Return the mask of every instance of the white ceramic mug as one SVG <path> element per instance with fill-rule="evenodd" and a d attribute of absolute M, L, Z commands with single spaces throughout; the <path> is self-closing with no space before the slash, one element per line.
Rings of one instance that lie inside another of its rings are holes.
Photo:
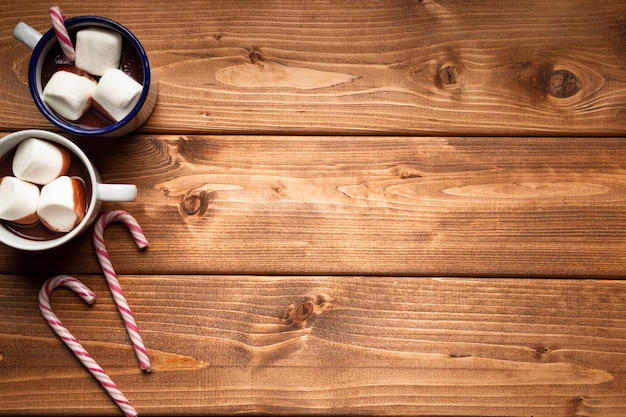
<path fill-rule="evenodd" d="M 137 52 L 141 66 L 143 90 L 137 103 L 127 116 L 117 122 L 101 127 L 87 128 L 68 121 L 57 115 L 43 100 L 42 70 L 45 58 L 52 47 L 58 43 L 54 30 L 50 29 L 43 35 L 22 21 L 14 27 L 13 36 L 33 51 L 31 56 L 28 73 L 28 81 L 31 95 L 39 111 L 52 123 L 65 132 L 81 136 L 118 137 L 130 133 L 142 125 L 152 113 L 157 100 L 157 83 L 150 66 L 145 50 L 137 39 L 127 28 L 112 20 L 96 16 L 80 16 L 65 20 L 65 25 L 72 38 L 80 28 L 100 27 L 119 32 Z"/>
<path fill-rule="evenodd" d="M 132 184 L 103 184 L 95 167 L 80 148 L 72 141 L 56 133 L 40 130 L 23 130 L 8 135 L 0 139 L 0 166 L 6 166 L 7 161 L 4 161 L 21 142 L 30 138 L 37 138 L 56 143 L 64 147 L 73 154 L 73 159 L 78 163 L 82 164 L 81 171 L 86 172 L 87 178 L 81 179 L 85 182 L 87 204 L 85 216 L 79 224 L 69 232 L 61 234 L 56 234 L 53 238 L 45 239 L 27 236 L 28 228 L 13 228 L 10 222 L 0 221 L 0 241 L 6 245 L 22 250 L 35 251 L 45 250 L 57 247 L 69 241 L 86 230 L 93 222 L 97 216 L 102 202 L 133 202 L 137 196 L 137 187 Z"/>

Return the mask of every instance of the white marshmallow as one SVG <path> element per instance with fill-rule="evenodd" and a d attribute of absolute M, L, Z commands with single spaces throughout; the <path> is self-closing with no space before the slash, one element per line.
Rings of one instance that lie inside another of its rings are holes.
<path fill-rule="evenodd" d="M 66 174 L 69 168 L 71 157 L 68 150 L 51 142 L 45 140 L 34 138 L 30 138 L 21 142 L 17 148 L 12 163 L 13 174 L 20 179 L 37 184 L 43 185 L 48 183 L 60 176 Z"/>
<path fill-rule="evenodd" d="M 36 222 L 38 218 L 36 213 L 40 194 L 39 188 L 34 184 L 9 176 L 0 179 L 0 219 L 2 219 L 22 224 L 32 224 Z"/>
<path fill-rule="evenodd" d="M 91 98 L 96 87 L 96 81 L 90 77 L 77 74 L 69 71 L 60 70 L 55 72 L 46 85 L 43 92 L 43 101 L 53 110 L 62 117 L 70 121 L 75 121 L 79 119 L 88 108 L 90 104 Z"/>
<path fill-rule="evenodd" d="M 104 74 L 100 79 L 93 94 L 93 100 L 94 104 L 98 105 L 116 121 L 119 121 L 129 114 L 139 100 L 142 90 L 142 85 L 119 69 L 111 69 Z"/>
<path fill-rule="evenodd" d="M 77 32 L 75 50 L 76 54 L 75 65 L 79 68 L 95 76 L 101 76 L 108 70 L 114 68 L 118 68 L 120 63 L 122 47 L 122 37 L 120 33 L 107 29 L 99 27 L 91 27 Z"/>
<path fill-rule="evenodd" d="M 78 225 L 83 218 L 85 213 L 85 193 L 83 184 L 80 180 L 66 176 L 61 176 L 43 187 L 41 190 L 37 213 L 42 223 L 51 230 L 59 232 L 68 232 Z"/>

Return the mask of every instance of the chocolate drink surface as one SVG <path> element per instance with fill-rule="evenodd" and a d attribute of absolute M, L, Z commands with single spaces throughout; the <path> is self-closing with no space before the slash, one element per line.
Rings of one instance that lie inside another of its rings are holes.
<path fill-rule="evenodd" d="M 39 221 L 30 225 L 23 225 L 3 220 L 0 221 L 5 227 L 13 233 L 26 239 L 39 241 L 44 240 L 52 240 L 66 233 L 61 233 L 52 231 L 46 227 Z M 77 179 L 82 183 L 85 189 L 85 208 L 89 207 L 91 199 L 92 186 L 87 168 L 70 150 L 71 160 L 67 175 Z M 13 156 L 17 147 L 0 158 L 0 178 L 7 176 L 13 176 L 12 167 Z"/>
<path fill-rule="evenodd" d="M 119 69 L 139 83 L 143 85 L 143 66 L 139 54 L 132 44 L 126 37 L 122 36 L 122 50 Z M 55 42 L 46 55 L 43 63 L 41 75 L 41 84 L 43 89 L 56 71 L 67 67 L 68 63 L 65 59 L 59 43 Z M 82 117 L 76 121 L 72 121 L 66 120 L 67 122 L 85 129 L 93 129 L 102 128 L 110 125 L 114 123 L 91 106 Z M 83 27 L 70 31 L 70 37 L 75 45 L 76 39 L 76 32 Z M 97 80 L 100 77 L 93 77 Z"/>

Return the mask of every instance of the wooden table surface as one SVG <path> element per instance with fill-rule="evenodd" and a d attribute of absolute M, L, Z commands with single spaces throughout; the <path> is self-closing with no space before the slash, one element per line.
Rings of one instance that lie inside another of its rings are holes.
<path fill-rule="evenodd" d="M 134 32 L 145 47 L 159 83 L 159 99 L 153 115 L 137 133 L 118 139 L 74 139 L 91 157 L 106 182 L 132 182 L 139 187 L 137 202 L 103 204 L 103 211 L 127 210 L 142 226 L 151 246 L 140 252 L 122 223 L 111 224 L 104 235 L 108 250 L 153 362 L 151 374 L 140 370 L 87 233 L 61 248 L 43 253 L 26 253 L 0 246 L 0 415 L 121 415 L 113 401 L 48 326 L 39 312 L 37 294 L 44 281 L 60 273 L 81 279 L 99 298 L 90 307 L 68 290 L 54 291 L 51 302 L 56 313 L 122 390 L 141 415 L 346 415 L 495 416 L 625 416 L 626 408 L 626 1 L 566 0 L 495 0 L 241 1 L 67 0 L 60 4 L 67 17 L 94 14 L 117 20 Z M 54 129 L 35 109 L 26 84 L 30 50 L 11 37 L 14 24 L 23 20 L 41 32 L 49 30 L 48 2 L 5 0 L 0 5 L 0 136 L 26 128 Z"/>

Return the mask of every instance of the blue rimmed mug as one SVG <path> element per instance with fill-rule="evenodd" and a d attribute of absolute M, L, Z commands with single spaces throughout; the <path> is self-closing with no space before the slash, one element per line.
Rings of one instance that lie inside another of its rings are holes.
<path fill-rule="evenodd" d="M 79 136 L 96 137 L 118 137 L 130 133 L 140 127 L 150 116 L 156 104 L 157 98 L 157 82 L 153 74 L 144 48 L 134 35 L 126 28 L 120 24 L 107 18 L 96 16 L 80 16 L 65 20 L 65 25 L 70 35 L 82 28 L 95 27 L 101 27 L 119 32 L 135 49 L 141 62 L 143 81 L 143 88 L 139 100 L 127 116 L 117 122 L 105 126 L 89 128 L 66 120 L 57 115 L 43 100 L 42 70 L 44 65 L 44 61 L 49 51 L 58 41 L 52 28 L 43 34 L 23 22 L 18 23 L 13 32 L 13 36 L 32 50 L 28 73 L 28 80 L 30 92 L 36 106 L 46 119 L 65 132 Z"/>

